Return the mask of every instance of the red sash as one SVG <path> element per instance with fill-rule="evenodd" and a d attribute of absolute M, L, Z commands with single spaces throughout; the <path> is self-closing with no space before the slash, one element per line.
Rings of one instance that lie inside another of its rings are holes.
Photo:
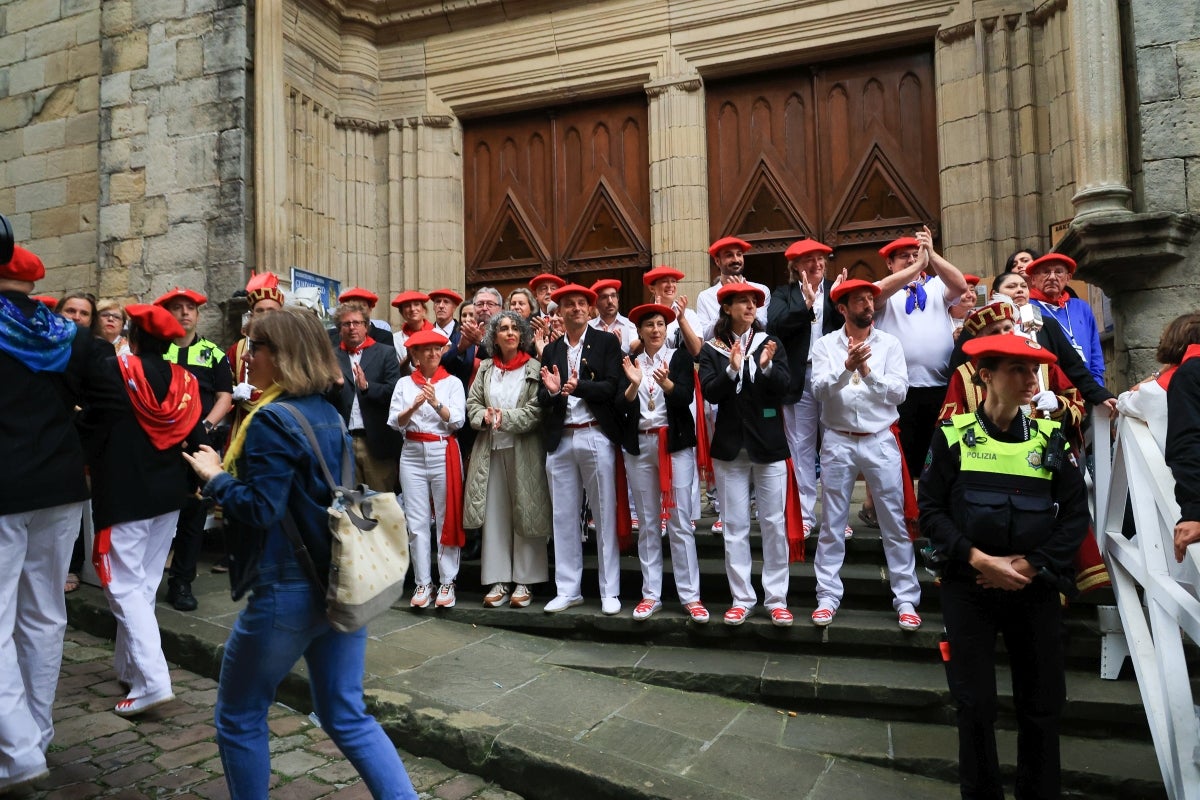
<path fill-rule="evenodd" d="M 710 437 L 708 431 L 700 382 L 697 378 L 695 382 L 696 408 L 696 428 L 697 438 L 696 453 L 699 481 L 702 487 L 714 484 L 714 475 L 712 462 Z"/>
<path fill-rule="evenodd" d="M 798 483 L 796 478 L 793 460 L 789 457 L 786 461 L 787 477 L 787 492 L 785 502 L 785 518 L 789 555 L 789 562 L 805 562 L 805 543 L 803 529 L 804 524 L 800 502 L 800 495 Z"/>
<path fill-rule="evenodd" d="M 170 364 L 171 380 L 165 398 L 159 403 L 146 378 L 141 359 L 127 354 L 118 358 L 118 365 L 122 375 L 124 387 L 132 405 L 138 423 L 157 450 L 165 450 L 183 441 L 191 432 L 200 418 L 201 410 L 197 381 L 191 373 L 175 364 Z"/>
<path fill-rule="evenodd" d="M 423 442 L 446 441 L 445 459 L 446 487 L 445 510 L 442 530 L 439 541 L 442 545 L 461 547 L 465 546 L 466 540 L 462 522 L 464 495 L 461 458 L 459 445 L 456 437 L 413 431 L 406 431 L 404 436 L 409 440 Z"/>
<path fill-rule="evenodd" d="M 111 526 L 96 530 L 93 545 L 92 563 L 95 568 L 102 587 L 108 586 L 111 581 L 111 566 L 109 556 L 111 545 Z"/>
<path fill-rule="evenodd" d="M 1057 300 L 1052 300 L 1038 289 L 1030 288 L 1029 293 L 1031 299 L 1041 301 L 1064 309 L 1070 299 L 1070 295 L 1065 291 L 1061 292 Z"/>
<path fill-rule="evenodd" d="M 619 552 L 625 553 L 631 550 L 636 544 L 636 540 L 633 535 L 631 510 L 627 501 L 628 497 L 628 483 L 624 459 L 618 446 L 615 460 L 616 464 L 615 477 L 614 498 L 616 506 L 616 530 Z M 648 521 L 641 521 L 642 525 L 652 524 Z"/>
<path fill-rule="evenodd" d="M 904 496 L 903 514 L 910 540 L 915 541 L 919 535 L 918 519 L 919 515 L 917 500 L 909 470 L 906 461 L 903 456 L 903 450 L 900 444 L 899 423 L 894 421 L 890 429 L 894 436 L 901 453 L 900 463 Z"/>

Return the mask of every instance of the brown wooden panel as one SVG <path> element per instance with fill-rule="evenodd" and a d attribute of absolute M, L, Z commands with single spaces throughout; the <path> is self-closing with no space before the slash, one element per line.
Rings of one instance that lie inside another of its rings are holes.
<path fill-rule="evenodd" d="M 464 125 L 464 170 L 465 238 L 468 285 L 513 284 L 545 271 L 589 282 L 597 272 L 649 268 L 649 212 L 647 110 L 645 96 L 637 96 L 469 122 Z"/>

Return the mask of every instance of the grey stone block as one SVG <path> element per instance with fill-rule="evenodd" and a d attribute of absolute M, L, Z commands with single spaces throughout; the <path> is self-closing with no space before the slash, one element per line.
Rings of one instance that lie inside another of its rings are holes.
<path fill-rule="evenodd" d="M 1153 45 L 1190 40 L 1200 39 L 1200 5 L 1189 2 L 1177 2 L 1177 0 L 1138 0 L 1129 4 L 1132 20 L 1134 44 L 1139 48 Z"/>
<path fill-rule="evenodd" d="M 1155 102 L 1179 97 L 1179 71 L 1174 46 L 1161 46 L 1140 48 L 1136 52 L 1138 86 L 1140 98 L 1143 103 Z"/>
<path fill-rule="evenodd" d="M 903 774 L 893 770 L 856 762 L 838 759 L 820 775 L 813 789 L 813 797 L 845 798 L 852 797 L 875 798 L 887 798 L 891 800 L 955 800 L 961 796 L 957 783 L 936 780 L 918 775 Z"/>
<path fill-rule="evenodd" d="M 247 34 L 244 26 L 232 24 L 227 27 L 218 27 L 203 37 L 204 49 L 204 70 L 207 75 L 238 69 L 244 69 L 249 56 Z"/>
<path fill-rule="evenodd" d="M 706 741 L 647 723 L 617 717 L 604 721 L 581 737 L 580 742 L 646 766 L 667 771 L 674 774 L 684 774 L 693 761 L 702 751 Z"/>
<path fill-rule="evenodd" d="M 1143 162 L 1144 211 L 1179 211 L 1187 207 L 1187 198 L 1185 161 L 1181 158 L 1172 158 Z"/>
<path fill-rule="evenodd" d="M 185 16 L 185 5 L 184 0 L 139 0 L 132 4 L 132 22 L 135 27 L 149 27 L 154 24 L 170 19 L 176 19 Z"/>
<path fill-rule="evenodd" d="M 618 717 L 673 731 L 694 738 L 705 740 L 714 739 L 727 729 L 751 707 L 740 701 L 717 697 L 701 697 L 670 688 L 650 687 L 647 691 L 640 694 L 617 713 Z"/>
<path fill-rule="evenodd" d="M 813 797 L 826 796 L 812 793 L 819 777 L 829 767 L 829 760 L 822 756 L 724 734 L 698 758 L 687 774 L 690 779 L 739 795 L 747 800 L 779 800 L 781 786 L 787 786 L 789 797 Z"/>
<path fill-rule="evenodd" d="M 1190 98 L 1200 97 L 1200 40 L 1180 43 L 1176 46 L 1176 59 L 1179 70 L 1179 85 L 1181 97 Z"/>
<path fill-rule="evenodd" d="M 1150 160 L 1200 155 L 1200 99 L 1190 99 L 1146 104 L 1142 105 L 1140 111 L 1142 121 L 1143 159 Z"/>
<path fill-rule="evenodd" d="M 647 690 L 642 685 L 613 678 L 567 670 L 549 669 L 521 683 L 496 679 L 505 689 L 491 699 L 478 706 L 479 710 L 496 717 L 531 726 L 548 733 L 566 738 L 579 737 L 616 713 Z M 474 694 L 483 694 L 468 687 L 464 703 Z M 496 695 L 494 684 L 484 689 Z M 483 676 L 474 668 L 476 680 Z M 522 671 L 530 668 L 527 661 Z M 423 684 L 422 691 L 429 691 Z"/>

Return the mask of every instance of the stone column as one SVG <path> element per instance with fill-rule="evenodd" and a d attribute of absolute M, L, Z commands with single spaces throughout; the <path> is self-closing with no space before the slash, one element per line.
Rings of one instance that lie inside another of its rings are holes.
<path fill-rule="evenodd" d="M 1123 88 L 1121 34 L 1117 0 L 1077 0 L 1070 4 L 1071 36 L 1071 64 L 1073 72 L 1073 122 L 1075 129 L 1075 166 L 1077 191 L 1073 200 L 1076 221 L 1098 215 L 1130 212 L 1131 191 L 1129 186 L 1125 107 Z"/>
<path fill-rule="evenodd" d="M 689 67 L 685 70 L 673 70 L 673 74 L 650 81 L 645 86 L 649 101 L 649 163 L 651 207 L 651 246 L 653 263 L 673 266 L 687 274 L 686 284 L 682 291 L 692 299 L 709 284 L 709 258 L 706 251 L 709 243 L 709 222 L 705 98 L 702 81 L 696 72 Z"/>
<path fill-rule="evenodd" d="M 426 114 L 394 121 L 395 133 L 389 137 L 389 146 L 399 150 L 389 153 L 389 195 L 398 206 L 392 213 L 390 232 L 391 250 L 390 290 L 447 287 L 463 291 L 465 254 L 463 233 L 462 128 L 455 116 L 447 114 Z"/>
<path fill-rule="evenodd" d="M 285 273 L 288 267 L 287 198 L 287 148 L 282 145 L 292 133 L 286 129 L 282 0 L 259 0 L 255 5 L 254 67 L 254 129 L 255 261 L 259 268 Z"/>

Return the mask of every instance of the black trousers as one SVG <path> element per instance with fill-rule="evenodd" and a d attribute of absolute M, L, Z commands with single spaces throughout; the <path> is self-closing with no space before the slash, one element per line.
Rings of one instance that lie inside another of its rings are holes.
<path fill-rule="evenodd" d="M 1040 580 L 1019 591 L 979 588 L 969 575 L 944 578 L 941 585 L 943 617 L 949 643 L 948 682 L 957 710 L 961 794 L 966 799 L 1002 800 L 1004 796 L 997 757 L 995 727 L 997 712 L 995 660 L 996 633 L 1002 634 L 1011 665 L 1013 700 L 1018 726 L 1017 771 L 1015 797 L 1019 800 L 1059 798 L 1060 790 L 1059 727 L 1065 696 L 1065 684 L 1059 596 L 1056 590 Z"/>
<path fill-rule="evenodd" d="M 180 511 L 173 547 L 174 552 L 168 575 L 170 581 L 191 585 L 196 576 L 198 560 L 203 544 L 204 526 L 207 514 L 207 508 L 203 500 L 190 496 Z"/>
<path fill-rule="evenodd" d="M 925 460 L 941 409 L 944 403 L 948 386 L 936 387 L 909 387 L 905 401 L 898 406 L 899 443 L 912 480 L 918 479 L 923 469 Z"/>

